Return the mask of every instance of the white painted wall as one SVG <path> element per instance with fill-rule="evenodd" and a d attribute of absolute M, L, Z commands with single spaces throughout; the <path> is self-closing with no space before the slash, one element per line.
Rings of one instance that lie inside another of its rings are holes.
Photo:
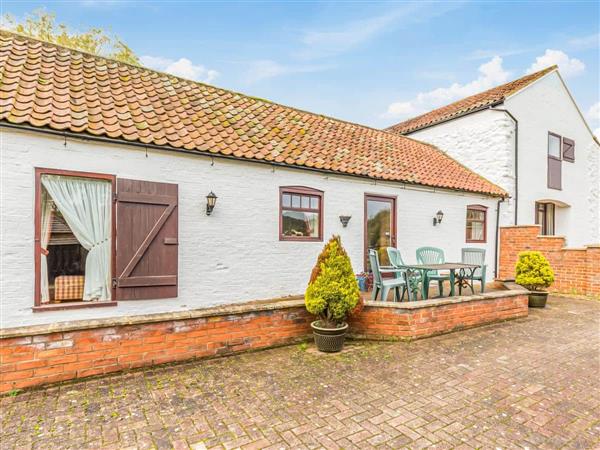
<path fill-rule="evenodd" d="M 571 206 L 567 208 L 556 208 L 556 234 L 566 236 L 568 246 L 580 246 L 600 242 L 600 175 L 599 170 L 600 146 L 594 142 L 592 136 L 557 72 L 553 72 L 513 96 L 506 99 L 504 107 L 509 110 L 519 120 L 519 224 L 535 223 L 535 200 L 551 199 L 567 203 Z M 562 161 L 562 190 L 548 189 L 547 184 L 547 143 L 549 131 L 574 140 L 575 144 L 575 163 Z"/>
<path fill-rule="evenodd" d="M 518 141 L 519 167 L 518 224 L 535 224 L 535 201 L 540 200 L 555 200 L 569 204 L 569 208 L 556 208 L 555 233 L 566 237 L 568 246 L 578 246 L 600 242 L 600 148 L 593 138 L 557 72 L 553 72 L 508 99 L 499 107 L 508 110 L 519 122 Z M 514 124 L 507 114 L 501 111 L 485 110 L 412 133 L 410 137 L 432 143 L 471 169 L 502 187 L 514 198 L 515 189 L 514 148 L 515 139 Z M 548 189 L 547 184 L 547 140 L 549 131 L 575 140 L 576 152 L 574 163 L 562 162 L 562 190 Z M 514 225 L 514 200 L 511 198 L 501 206 L 501 225 Z"/>
<path fill-rule="evenodd" d="M 433 144 L 472 170 L 505 189 L 514 198 L 514 142 L 515 130 L 514 123 L 509 116 L 502 112 L 485 110 L 431 127 L 411 133 L 410 137 Z M 512 225 L 514 221 L 514 202 L 510 197 L 501 205 L 501 225 Z"/>
<path fill-rule="evenodd" d="M 447 260 L 460 260 L 460 248 L 465 247 L 465 225 L 466 205 L 475 203 L 489 206 L 486 250 L 489 278 L 493 279 L 496 199 L 483 196 L 442 191 L 404 189 L 398 184 L 373 182 L 349 177 L 333 176 L 295 169 L 281 169 L 259 164 L 215 159 L 212 167 L 210 158 L 159 151 L 147 151 L 129 146 L 101 144 L 68 139 L 66 147 L 63 139 L 37 133 L 2 129 L 1 154 L 2 171 L 1 276 L 1 327 L 121 315 L 181 310 L 303 293 L 311 270 L 323 243 L 279 242 L 278 237 L 279 186 L 302 185 L 324 190 L 324 235 L 326 239 L 334 233 L 340 234 L 357 273 L 363 269 L 363 241 L 364 193 L 397 195 L 398 199 L 398 245 L 408 262 L 414 262 L 416 247 L 430 245 L 445 248 Z M 179 296 L 175 299 L 121 302 L 115 307 L 32 313 L 34 285 L 34 168 L 40 167 L 109 173 L 121 177 L 179 184 Z M 216 208 L 209 218 L 205 213 L 205 197 L 211 189 L 219 196 Z M 444 213 L 443 223 L 433 228 L 432 218 L 440 208 Z M 352 215 L 348 228 L 342 228 L 338 215 Z"/>

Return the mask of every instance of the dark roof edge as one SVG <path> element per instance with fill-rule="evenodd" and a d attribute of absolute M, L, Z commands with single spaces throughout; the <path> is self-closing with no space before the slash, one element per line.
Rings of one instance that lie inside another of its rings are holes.
<path fill-rule="evenodd" d="M 377 178 L 366 175 L 354 174 L 319 168 L 251 158 L 245 158 L 222 154 L 196 150 L 187 150 L 166 145 L 147 144 L 137 141 L 130 141 L 123 139 L 119 139 L 102 136 L 98 136 L 85 132 L 77 132 L 56 130 L 48 127 L 37 127 L 26 124 L 16 124 L 8 122 L 5 120 L 0 120 L 0 127 L 22 130 L 52 135 L 65 138 L 69 137 L 75 139 L 115 144 L 116 145 L 126 145 L 142 148 L 173 152 L 206 157 L 237 161 L 243 161 L 284 168 L 305 170 L 319 173 L 332 174 L 374 181 L 396 184 L 406 186 L 419 186 L 435 190 L 439 190 L 469 194 L 481 195 L 494 198 L 508 198 L 509 194 L 505 195 L 475 190 L 460 189 L 426 184 L 406 181 L 392 180 L 381 178 Z M 482 176 L 469 169 L 470 172 L 480 177 Z M 488 181 L 493 186 L 504 190 L 496 185 Z M 443 152 L 436 148 L 438 151 Z"/>
<path fill-rule="evenodd" d="M 409 131 L 399 133 L 395 132 L 397 134 L 404 136 L 406 136 L 415 132 L 419 131 L 457 119 L 488 109 L 504 104 L 504 99 L 499 101 L 485 105 L 475 109 L 458 114 L 454 116 L 450 117 L 418 127 Z M 384 129 L 384 131 L 390 132 L 394 133 L 393 129 L 395 125 Z"/>

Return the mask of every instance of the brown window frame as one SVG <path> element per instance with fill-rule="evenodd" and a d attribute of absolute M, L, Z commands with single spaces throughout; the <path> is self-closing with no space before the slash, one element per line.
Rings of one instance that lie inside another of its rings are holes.
<path fill-rule="evenodd" d="M 364 196 L 363 219 L 363 265 L 365 273 L 369 270 L 368 265 L 368 216 L 367 212 L 368 208 L 368 201 L 371 200 L 387 202 L 391 202 L 391 219 L 392 219 L 390 240 L 393 247 L 397 247 L 397 196 L 393 195 L 386 195 L 370 193 L 365 193 Z"/>
<path fill-rule="evenodd" d="M 540 231 L 542 236 L 554 236 L 556 231 L 556 204 L 549 202 L 535 202 L 535 224 L 540 225 Z M 548 205 L 552 205 L 552 233 L 549 233 L 548 226 L 546 219 Z M 541 206 L 543 209 L 543 222 L 540 224 L 539 222 L 538 213 Z"/>
<path fill-rule="evenodd" d="M 323 242 L 323 223 L 324 201 L 324 192 L 320 190 L 304 186 L 281 186 L 279 189 L 279 240 L 282 241 L 309 242 Z M 285 210 L 304 212 L 316 212 L 319 214 L 318 237 L 302 236 L 285 236 L 283 233 L 283 211 Z M 283 194 L 294 194 L 307 195 L 319 198 L 319 208 L 316 209 L 310 208 L 283 207 Z"/>
<path fill-rule="evenodd" d="M 471 205 L 467 205 L 466 217 L 465 228 L 465 239 L 467 243 L 487 243 L 487 213 L 488 207 L 482 205 L 476 204 Z M 483 239 L 479 240 L 470 238 L 469 234 L 469 230 L 468 223 L 469 223 L 468 214 L 469 210 L 473 210 L 484 213 L 483 221 L 477 220 L 470 220 L 479 223 L 483 222 Z"/>
<path fill-rule="evenodd" d="M 547 189 L 562 190 L 562 163 L 563 141 L 562 136 L 552 132 L 548 132 L 547 147 L 547 157 L 549 161 L 551 159 L 560 162 L 560 178 L 559 183 L 560 187 L 555 187 L 550 185 L 550 164 L 551 163 L 547 162 Z M 560 147 L 559 150 L 559 157 L 551 155 L 549 151 L 550 147 L 550 136 L 558 137 Z"/>
<path fill-rule="evenodd" d="M 31 309 L 35 312 L 45 311 L 97 307 L 116 306 L 117 302 L 115 299 L 115 286 L 111 290 L 111 301 L 88 301 L 70 302 L 51 304 L 41 304 L 41 249 L 40 245 L 41 239 L 41 176 L 46 174 L 84 178 L 103 179 L 111 182 L 111 198 L 113 198 L 116 191 L 116 176 L 109 174 L 90 172 L 43 168 L 35 167 L 35 176 L 34 241 L 34 269 L 35 273 L 34 292 L 34 305 Z M 115 274 L 116 250 L 116 203 L 112 200 L 111 211 L 111 231 L 112 235 L 111 244 L 111 276 L 114 280 Z"/>

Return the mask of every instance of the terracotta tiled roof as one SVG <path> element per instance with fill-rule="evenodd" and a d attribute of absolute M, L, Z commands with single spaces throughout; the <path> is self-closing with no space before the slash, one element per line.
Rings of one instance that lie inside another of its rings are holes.
<path fill-rule="evenodd" d="M 504 196 L 505 191 L 461 165 L 433 146 L 387 132 L 318 115 L 150 70 L 87 54 L 5 32 L 0 32 L 0 121 L 62 131 L 82 133 L 194 152 L 225 155 L 241 159 L 258 160 L 378 179 Z"/>
<path fill-rule="evenodd" d="M 400 134 L 406 134 L 454 118 L 456 118 L 468 113 L 503 102 L 506 97 L 520 90 L 552 71 L 558 68 L 556 65 L 550 67 L 480 93 L 465 98 L 450 104 L 397 124 L 387 128 L 386 130 Z"/>

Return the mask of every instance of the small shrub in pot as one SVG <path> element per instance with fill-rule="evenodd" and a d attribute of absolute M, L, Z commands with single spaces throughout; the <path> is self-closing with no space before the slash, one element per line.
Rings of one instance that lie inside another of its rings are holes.
<path fill-rule="evenodd" d="M 305 294 L 305 304 L 308 311 L 319 318 L 311 324 L 317 347 L 322 351 L 334 352 L 342 349 L 345 336 L 348 327 L 346 319 L 350 314 L 357 311 L 362 305 L 362 301 L 356 278 L 350 260 L 343 247 L 339 236 L 333 236 L 323 249 L 311 274 L 310 281 Z"/>
<path fill-rule="evenodd" d="M 549 263 L 542 253 L 535 251 L 520 252 L 516 266 L 516 277 L 515 282 L 520 285 L 531 291 L 529 295 L 529 307 L 544 307 L 546 303 L 548 293 L 544 289 L 549 287 L 554 281 L 554 273 Z"/>

